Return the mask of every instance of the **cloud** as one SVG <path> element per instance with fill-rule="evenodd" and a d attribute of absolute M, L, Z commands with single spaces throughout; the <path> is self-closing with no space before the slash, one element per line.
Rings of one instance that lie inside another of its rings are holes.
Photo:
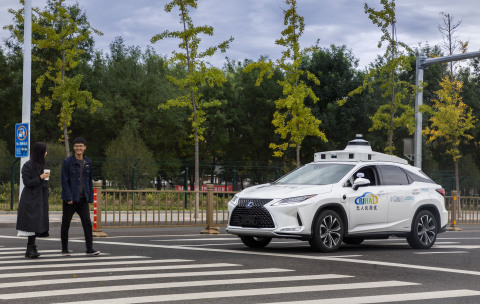
<path fill-rule="evenodd" d="M 217 54 L 209 60 L 213 65 L 220 67 L 224 65 L 226 56 L 238 60 L 251 59 L 256 60 L 262 55 L 268 55 L 272 59 L 280 58 L 282 47 L 275 45 L 275 40 L 281 38 L 281 32 L 284 28 L 282 10 L 287 8 L 284 0 L 200 0 L 197 10 L 192 11 L 191 16 L 195 25 L 209 25 L 215 28 L 213 37 L 202 37 L 201 49 L 221 42 L 233 36 L 235 40 L 226 54 Z M 360 67 L 368 66 L 379 54 L 384 54 L 384 48 L 378 49 L 377 45 L 382 33 L 378 27 L 372 23 L 364 12 L 364 1 L 338 0 L 333 1 L 321 0 L 298 0 L 298 13 L 304 17 L 306 28 L 301 40 L 302 47 L 308 47 L 315 44 L 319 38 L 319 47 L 327 47 L 331 44 L 347 46 L 360 61 Z M 177 10 L 169 14 L 164 11 L 164 5 L 168 1 L 148 0 L 85 0 L 78 3 L 84 9 L 92 26 L 105 34 L 101 37 L 95 37 L 96 48 L 108 52 L 110 43 L 118 36 L 122 36 L 127 46 L 138 46 L 144 49 L 151 44 L 150 39 L 156 34 L 168 30 L 173 31 L 181 29 Z M 441 44 L 442 37 L 437 28 L 441 20 L 440 11 L 449 13 L 462 22 L 459 31 L 459 39 L 471 41 L 469 51 L 476 51 L 480 49 L 480 33 L 477 20 L 480 13 L 480 6 L 477 0 L 424 0 L 404 0 L 396 2 L 397 22 L 397 33 L 399 40 L 405 42 L 412 47 L 428 41 L 430 45 Z M 0 0 L 0 38 L 9 37 L 9 33 L 1 28 L 12 22 L 12 18 L 7 8 L 19 9 L 19 2 L 10 0 Z M 174 39 L 167 39 L 152 45 L 158 54 L 168 55 L 177 48 L 178 42 Z M 367 0 L 368 4 L 380 10 L 379 0 Z M 34 0 L 35 6 L 44 7 L 47 0 Z M 66 0 L 67 4 L 75 4 L 78 0 Z"/>

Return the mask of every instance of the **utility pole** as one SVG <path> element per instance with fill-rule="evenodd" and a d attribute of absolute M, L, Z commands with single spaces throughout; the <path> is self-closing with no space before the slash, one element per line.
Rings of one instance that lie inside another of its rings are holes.
<path fill-rule="evenodd" d="M 28 124 L 28 134 L 31 134 L 31 69 L 32 35 L 32 0 L 25 0 L 24 13 L 25 11 L 24 22 L 24 47 L 23 70 L 23 80 L 22 103 L 22 123 Z M 21 158 L 20 167 L 20 183 L 19 181 L 20 188 L 19 195 L 21 195 L 24 186 L 22 179 L 21 169 L 26 162 L 30 159 L 29 155 Z M 30 148 L 30 141 L 31 135 L 28 138 L 28 147 Z M 30 149 L 26 150 L 30 152 Z"/>

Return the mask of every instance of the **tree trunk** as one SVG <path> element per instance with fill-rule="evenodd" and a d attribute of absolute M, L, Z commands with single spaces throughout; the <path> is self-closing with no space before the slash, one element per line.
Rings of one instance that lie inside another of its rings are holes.
<path fill-rule="evenodd" d="M 64 121 L 63 125 L 64 141 L 65 147 L 66 157 L 69 157 L 70 155 L 69 145 L 68 130 L 67 125 Z M 65 50 L 62 50 L 62 63 L 61 80 L 62 84 L 64 83 L 65 73 Z M 60 21 L 61 28 L 63 28 L 63 20 Z M 62 37 L 61 42 L 63 46 L 64 41 L 64 37 Z M 62 106 L 60 111 L 65 110 Z"/>
<path fill-rule="evenodd" d="M 67 157 L 71 156 L 70 155 L 69 145 L 68 132 L 67 126 L 64 124 L 63 126 L 64 140 L 66 156 Z"/>
<path fill-rule="evenodd" d="M 391 112 L 390 130 L 389 135 L 389 150 L 388 154 L 394 155 L 393 154 L 393 137 L 394 129 L 395 107 L 395 71 L 393 68 L 392 73 L 392 91 Z M 392 63 L 395 59 L 395 24 L 396 23 L 392 22 Z"/>
<path fill-rule="evenodd" d="M 457 192 L 457 218 L 461 218 L 462 216 L 461 212 L 462 210 L 461 202 L 460 198 L 461 194 L 460 190 L 459 173 L 459 161 L 457 158 L 454 162 L 455 166 L 455 188 Z"/>
<path fill-rule="evenodd" d="M 296 165 L 298 169 L 300 166 L 300 145 L 298 144 L 296 144 Z"/>
<path fill-rule="evenodd" d="M 194 130 L 195 148 L 195 165 L 194 163 L 195 169 L 195 189 L 196 193 L 195 198 L 196 198 L 195 203 L 195 217 L 199 218 L 198 217 L 199 203 L 199 193 L 200 189 L 199 172 L 199 144 L 198 129 L 196 126 Z M 197 119 L 197 114 L 195 100 L 193 91 L 192 90 L 191 95 L 193 110 L 193 120 L 196 125 Z"/>

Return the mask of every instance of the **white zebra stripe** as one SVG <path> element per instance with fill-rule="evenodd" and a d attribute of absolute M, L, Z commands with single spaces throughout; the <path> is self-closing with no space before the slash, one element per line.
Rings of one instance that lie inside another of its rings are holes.
<path fill-rule="evenodd" d="M 15 299 L 36 298 L 55 296 L 86 294 L 95 294 L 133 290 L 161 289 L 207 286 L 239 284 L 246 284 L 274 282 L 308 281 L 320 279 L 325 279 L 326 275 L 311 275 L 307 276 L 294 276 L 255 278 L 190 281 L 159 283 L 110 286 L 83 288 L 74 288 L 62 290 L 56 290 L 40 291 L 6 294 L 0 295 L 0 299 L 7 300 Z M 197 293 L 164 295 L 145 297 L 139 297 L 140 301 L 131 302 L 132 298 L 114 299 L 80 302 L 81 303 L 128 303 L 161 302 L 175 300 L 184 300 L 201 299 L 205 298 L 231 297 L 270 293 L 288 293 L 312 291 L 337 290 L 361 288 L 373 288 L 399 286 L 420 285 L 415 283 L 396 281 L 383 281 L 381 282 L 351 283 L 345 284 L 334 284 L 307 286 L 255 289 Z"/>

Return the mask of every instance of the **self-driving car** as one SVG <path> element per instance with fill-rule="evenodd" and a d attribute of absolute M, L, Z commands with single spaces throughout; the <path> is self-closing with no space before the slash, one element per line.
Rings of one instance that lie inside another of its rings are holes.
<path fill-rule="evenodd" d="M 315 153 L 313 162 L 295 170 L 274 182 L 250 187 L 236 194 L 228 204 L 229 218 L 227 232 L 239 236 L 246 247 L 259 248 L 267 246 L 273 238 L 289 238 L 308 241 L 313 249 L 325 252 L 332 252 L 338 250 L 342 243 L 351 244 L 360 244 L 366 239 L 395 237 L 405 237 L 412 248 L 421 249 L 428 249 L 434 244 L 438 233 L 446 230 L 448 214 L 445 208 L 444 189 L 433 181 L 418 168 L 409 165 L 407 160 L 394 156 L 372 151 L 370 143 L 357 134 L 356 139 L 349 142 L 344 150 Z"/>

